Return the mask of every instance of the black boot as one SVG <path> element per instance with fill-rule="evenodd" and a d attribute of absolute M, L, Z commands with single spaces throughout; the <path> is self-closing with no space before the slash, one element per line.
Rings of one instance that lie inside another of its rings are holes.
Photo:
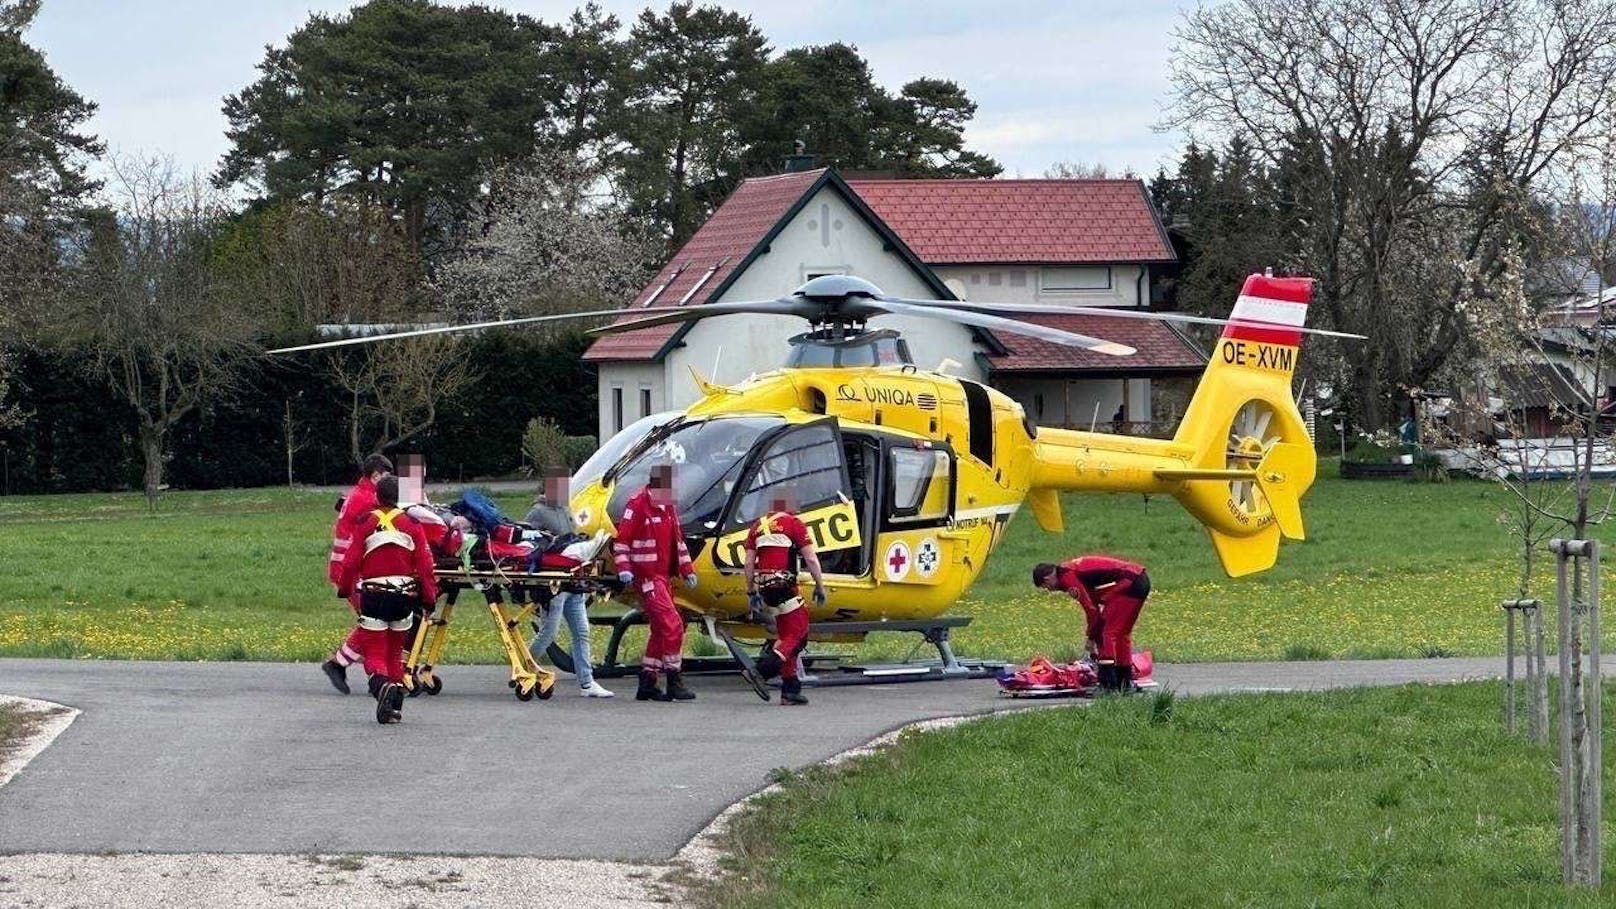
<path fill-rule="evenodd" d="M 386 678 L 381 675 L 371 675 L 368 679 L 368 690 L 371 697 L 379 700 L 382 689 L 387 682 Z"/>
<path fill-rule="evenodd" d="M 696 699 L 696 694 L 682 684 L 682 672 L 670 669 L 667 673 L 667 692 L 665 696 L 667 700 L 676 701 L 690 701 Z"/>
<path fill-rule="evenodd" d="M 1122 693 L 1127 694 L 1131 694 L 1135 692 L 1132 674 L 1132 665 L 1120 665 L 1116 666 L 1118 678 L 1118 690 Z"/>
<path fill-rule="evenodd" d="M 1098 665 L 1097 670 L 1099 689 L 1103 692 L 1114 693 L 1120 690 L 1119 677 L 1119 667 L 1113 663 L 1105 662 Z"/>
<path fill-rule="evenodd" d="M 639 674 L 639 684 L 635 697 L 637 701 L 663 701 L 668 699 L 659 689 L 657 683 L 657 673 L 653 670 L 641 670 Z"/>
<path fill-rule="evenodd" d="M 320 667 L 334 688 L 344 695 L 349 694 L 351 690 L 346 677 L 346 668 L 333 660 L 328 659 Z"/>
<path fill-rule="evenodd" d="M 372 676 L 370 686 L 375 693 L 377 704 L 375 715 L 379 724 L 393 724 L 401 721 L 401 710 L 405 697 L 403 686 L 386 680 L 379 676 Z"/>
<path fill-rule="evenodd" d="M 801 680 L 796 678 L 783 678 L 781 684 L 781 690 L 780 705 L 785 706 L 806 705 L 810 702 L 801 692 Z"/>

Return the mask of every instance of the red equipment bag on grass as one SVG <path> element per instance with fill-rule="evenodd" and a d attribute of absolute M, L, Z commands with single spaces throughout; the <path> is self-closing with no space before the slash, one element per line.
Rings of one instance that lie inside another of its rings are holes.
<path fill-rule="evenodd" d="M 1013 697 L 1091 697 L 1098 688 L 1098 675 L 1093 665 L 1087 661 L 1064 664 L 1056 664 L 1040 654 L 1025 668 L 1006 667 L 996 679 L 1003 693 Z M 1154 688 L 1157 684 L 1152 680 L 1153 660 L 1150 651 L 1136 651 L 1132 655 L 1134 685 L 1139 688 Z"/>

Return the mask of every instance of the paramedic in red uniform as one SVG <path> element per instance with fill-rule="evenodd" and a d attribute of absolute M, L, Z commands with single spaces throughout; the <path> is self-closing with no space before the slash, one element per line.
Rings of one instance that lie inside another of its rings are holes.
<path fill-rule="evenodd" d="M 379 723 L 398 723 L 405 692 L 403 686 L 405 641 L 418 609 L 431 607 L 437 596 L 430 546 L 421 525 L 398 508 L 398 478 L 389 475 L 376 484 L 378 507 L 362 517 L 342 562 L 339 591 L 348 596 L 359 614 L 356 635 L 372 696 L 377 699 L 376 716 Z"/>
<path fill-rule="evenodd" d="M 641 664 L 636 700 L 694 700 L 695 694 L 683 685 L 681 673 L 684 622 L 673 599 L 669 583 L 671 576 L 681 576 L 688 587 L 695 588 L 697 581 L 674 504 L 672 466 L 663 463 L 652 468 L 648 485 L 630 496 L 616 525 L 617 533 L 613 548 L 620 581 L 637 593 L 651 632 Z M 667 677 L 666 692 L 659 690 L 657 684 L 659 671 Z"/>
<path fill-rule="evenodd" d="M 328 563 L 328 580 L 340 590 L 343 561 L 358 523 L 377 507 L 376 484 L 383 478 L 392 474 L 393 466 L 389 459 L 379 454 L 372 454 L 362 463 L 360 479 L 340 502 Z M 361 660 L 356 627 L 321 667 L 333 686 L 343 694 L 348 694 L 350 689 L 346 676 L 346 667 Z"/>
<path fill-rule="evenodd" d="M 801 681 L 798 676 L 798 657 L 807 644 L 809 616 L 798 587 L 798 560 L 806 564 L 815 585 L 813 598 L 816 606 L 824 606 L 827 600 L 819 561 L 806 525 L 795 515 L 789 497 L 779 496 L 771 504 L 771 511 L 760 518 L 749 529 L 745 544 L 745 575 L 750 606 L 753 612 L 767 611 L 774 619 L 777 639 L 756 665 L 762 680 L 781 677 L 781 706 L 804 705 L 809 702 L 801 693 Z M 760 685 L 756 685 L 761 696 L 766 692 Z"/>
<path fill-rule="evenodd" d="M 1056 565 L 1046 563 L 1037 565 L 1033 571 L 1033 583 L 1039 588 L 1067 593 L 1079 601 L 1087 617 L 1087 636 L 1090 649 L 1096 656 L 1101 689 L 1116 691 L 1132 691 L 1132 659 L 1131 632 L 1150 592 L 1150 579 L 1144 566 L 1106 556 L 1088 555 Z"/>

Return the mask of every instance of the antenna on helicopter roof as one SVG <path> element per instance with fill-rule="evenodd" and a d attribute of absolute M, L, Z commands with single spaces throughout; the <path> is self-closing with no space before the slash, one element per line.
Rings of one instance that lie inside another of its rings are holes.
<path fill-rule="evenodd" d="M 715 354 L 715 360 L 711 375 L 714 383 L 719 382 L 719 366 L 723 350 L 723 346 L 719 345 Z"/>

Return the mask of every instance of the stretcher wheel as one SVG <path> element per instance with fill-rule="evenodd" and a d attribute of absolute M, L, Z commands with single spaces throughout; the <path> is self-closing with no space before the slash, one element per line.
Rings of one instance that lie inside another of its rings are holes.
<path fill-rule="evenodd" d="M 540 700 L 548 700 L 553 697 L 556 687 L 553 682 L 547 686 L 541 684 L 537 691 L 538 696 Z"/>
<path fill-rule="evenodd" d="M 443 689 L 443 683 L 441 678 L 433 675 L 428 682 L 421 686 L 426 694 L 434 696 L 440 694 Z"/>
<path fill-rule="evenodd" d="M 532 700 L 534 696 L 534 689 L 526 685 L 513 683 L 516 697 L 521 701 L 526 702 Z"/>

